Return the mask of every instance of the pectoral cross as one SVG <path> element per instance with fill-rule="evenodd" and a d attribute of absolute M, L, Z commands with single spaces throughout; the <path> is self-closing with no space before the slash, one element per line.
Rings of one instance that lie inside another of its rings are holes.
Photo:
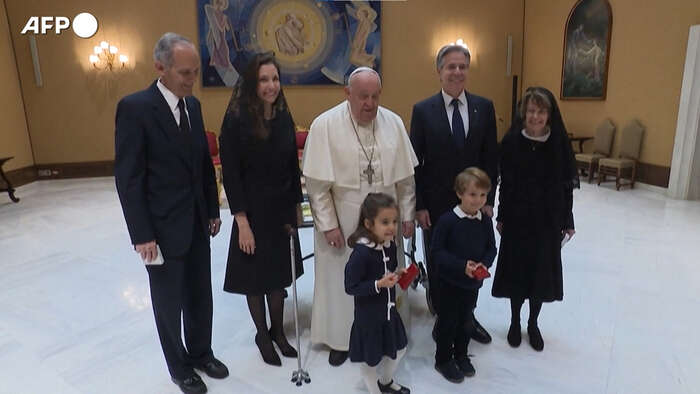
<path fill-rule="evenodd" d="M 373 173 L 374 175 L 374 170 L 371 165 L 371 163 L 369 163 L 367 167 L 363 172 L 366 175 L 368 179 L 368 184 L 372 185 Z"/>

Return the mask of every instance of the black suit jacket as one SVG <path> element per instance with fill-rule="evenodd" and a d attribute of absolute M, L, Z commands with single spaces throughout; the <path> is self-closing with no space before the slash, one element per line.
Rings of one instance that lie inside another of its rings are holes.
<path fill-rule="evenodd" d="M 183 149 L 182 136 L 174 117 L 155 81 L 148 89 L 124 97 L 117 106 L 115 140 L 115 174 L 116 186 L 132 243 L 139 244 L 155 240 L 165 255 L 180 256 L 188 252 L 195 224 L 201 226 L 208 235 L 208 219 L 220 217 L 214 168 L 209 153 L 199 101 L 193 96 L 185 98 L 191 126 L 190 136 L 191 151 Z M 200 223 L 195 223 L 195 209 L 199 210 Z"/>
<path fill-rule="evenodd" d="M 428 209 L 432 223 L 436 223 L 440 216 L 460 202 L 453 188 L 455 179 L 458 173 L 470 166 L 477 166 L 488 174 L 492 182 L 492 188 L 487 199 L 487 204 L 493 207 L 497 177 L 497 132 L 494 106 L 491 100 L 465 92 L 469 114 L 469 127 L 464 149 L 460 150 L 454 144 L 443 97 L 441 92 L 414 105 L 412 114 L 410 138 L 419 163 L 415 170 L 416 190 L 416 210 Z"/>

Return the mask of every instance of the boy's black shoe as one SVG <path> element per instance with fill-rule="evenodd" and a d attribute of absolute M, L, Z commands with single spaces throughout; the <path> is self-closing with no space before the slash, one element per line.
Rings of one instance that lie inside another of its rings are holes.
<path fill-rule="evenodd" d="M 391 387 L 394 383 L 392 379 L 388 384 L 385 385 L 378 381 L 377 382 L 379 388 L 381 392 L 381 393 L 402 394 L 410 394 L 410 389 L 404 386 L 400 385 L 400 389 L 394 389 Z"/>
<path fill-rule="evenodd" d="M 464 374 L 459 368 L 455 360 L 451 360 L 447 362 L 439 365 L 437 363 L 434 368 L 444 377 L 449 381 L 453 383 L 459 383 L 463 382 L 464 378 Z"/>
<path fill-rule="evenodd" d="M 527 330 L 530 344 L 534 350 L 538 351 L 542 351 L 544 347 L 544 343 L 539 328 L 536 326 L 532 326 L 528 325 L 528 329 Z"/>
<path fill-rule="evenodd" d="M 518 347 L 521 343 L 522 338 L 521 335 L 521 328 L 520 324 L 512 324 L 511 322 L 511 325 L 507 335 L 507 339 L 510 346 L 513 347 Z"/>
<path fill-rule="evenodd" d="M 482 325 L 474 318 L 473 322 L 474 324 L 474 328 L 470 334 L 471 338 L 478 342 L 483 344 L 487 344 L 491 342 L 492 338 Z"/>
<path fill-rule="evenodd" d="M 473 377 L 476 373 L 475 369 L 470 360 L 469 357 L 465 357 L 464 359 L 458 360 L 456 362 L 460 371 L 462 372 L 465 377 Z"/>
<path fill-rule="evenodd" d="M 193 372 L 193 375 L 189 377 L 184 379 L 180 379 L 172 378 L 171 380 L 177 385 L 178 385 L 182 392 L 188 394 L 202 394 L 207 392 L 207 388 L 205 384 L 201 379 L 200 376 Z"/>

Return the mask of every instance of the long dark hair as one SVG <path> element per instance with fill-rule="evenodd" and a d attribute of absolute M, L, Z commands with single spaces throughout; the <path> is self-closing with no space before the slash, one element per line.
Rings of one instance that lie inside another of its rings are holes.
<path fill-rule="evenodd" d="M 257 91 L 259 74 L 259 70 L 262 65 L 271 64 L 277 69 L 277 73 L 281 76 L 280 66 L 275 59 L 273 51 L 255 54 L 249 62 L 244 71 L 235 84 L 227 110 L 235 115 L 240 117 L 244 111 L 251 121 L 253 135 L 259 138 L 263 139 L 267 138 L 269 131 L 265 126 L 264 119 L 264 105 L 262 100 L 258 96 Z M 277 114 L 288 112 L 288 108 L 281 84 L 280 89 L 277 99 L 273 104 L 273 117 Z"/>
<path fill-rule="evenodd" d="M 382 208 L 393 208 L 398 210 L 397 204 L 394 198 L 384 193 L 368 193 L 360 208 L 360 215 L 358 224 L 356 230 L 348 237 L 347 242 L 348 246 L 352 248 L 356 245 L 358 240 L 363 237 L 368 239 L 376 244 L 380 244 L 380 240 L 364 225 L 366 219 L 373 222 Z"/>

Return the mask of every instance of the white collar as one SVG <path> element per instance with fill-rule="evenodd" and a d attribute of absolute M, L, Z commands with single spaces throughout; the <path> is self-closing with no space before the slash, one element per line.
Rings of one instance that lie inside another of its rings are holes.
<path fill-rule="evenodd" d="M 448 94 L 443 90 L 441 90 L 442 96 L 446 107 L 449 108 L 451 105 L 451 103 L 454 98 Z M 467 105 L 467 101 L 464 89 L 460 94 L 457 98 L 457 99 L 460 103 L 461 104 L 466 106 Z"/>
<path fill-rule="evenodd" d="M 478 210 L 476 214 L 472 215 L 470 215 L 464 212 L 459 205 L 458 205 L 454 207 L 453 212 L 461 219 L 465 218 L 481 220 L 482 218 L 482 214 L 480 210 Z"/>
<path fill-rule="evenodd" d="M 167 103 L 172 112 L 176 109 L 179 101 L 179 98 L 160 81 L 160 78 L 157 82 L 157 86 L 160 91 L 165 99 Z"/>
<path fill-rule="evenodd" d="M 541 142 L 546 142 L 550 136 L 551 135 L 551 131 L 541 136 L 536 137 L 528 134 L 525 129 L 522 129 L 521 133 L 525 138 L 536 141 Z"/>
<path fill-rule="evenodd" d="M 382 245 L 378 245 L 367 238 L 365 237 L 360 237 L 356 242 L 357 244 L 361 244 L 373 249 L 380 250 L 382 250 L 382 247 L 387 248 L 391 247 L 391 240 L 385 241 Z"/>

